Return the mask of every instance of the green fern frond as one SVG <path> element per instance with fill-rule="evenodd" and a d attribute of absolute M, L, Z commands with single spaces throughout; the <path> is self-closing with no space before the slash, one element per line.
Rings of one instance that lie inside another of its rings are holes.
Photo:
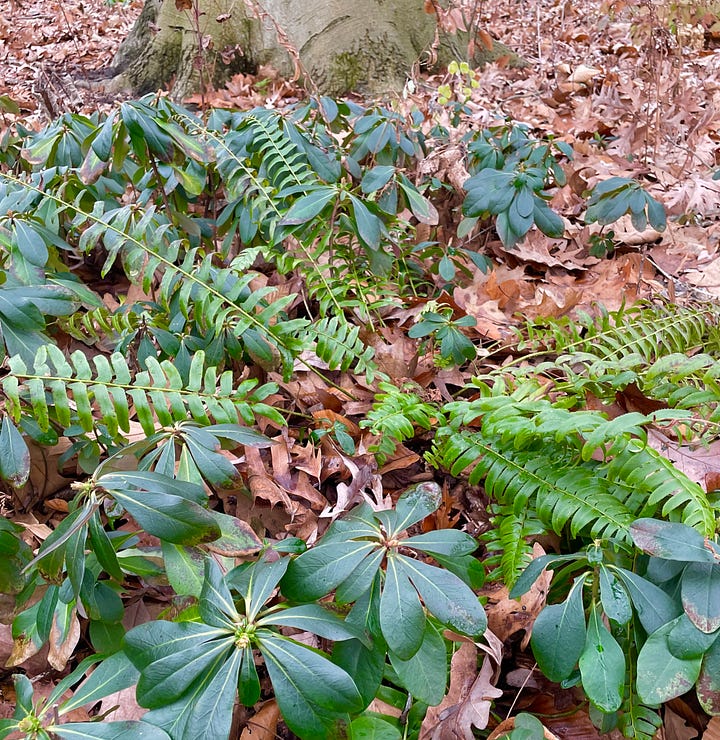
<path fill-rule="evenodd" d="M 380 382 L 379 387 L 380 391 L 372 408 L 360 424 L 361 428 L 367 428 L 372 434 L 377 436 L 379 441 L 374 449 L 381 464 L 394 452 L 398 444 L 414 437 L 416 433 L 415 427 L 428 430 L 442 418 L 442 414 L 438 408 L 421 400 L 412 390 L 418 387 L 411 384 L 400 388 L 390 383 Z"/>
<path fill-rule="evenodd" d="M 612 484 L 602 478 L 600 464 L 594 461 L 581 462 L 565 449 L 548 443 L 529 449 L 519 451 L 511 446 L 504 446 L 498 438 L 489 439 L 480 433 L 452 430 L 448 427 L 438 430 L 432 452 L 428 456 L 428 461 L 449 470 L 455 476 L 467 473 L 471 486 L 482 482 L 492 500 L 505 505 L 513 505 L 515 511 L 529 505 L 534 507 L 538 518 L 546 526 L 560 534 L 566 526 L 573 537 L 583 532 L 592 537 L 611 537 L 629 541 L 629 527 L 636 515 L 625 506 L 621 497 L 614 495 Z"/>
<path fill-rule="evenodd" d="M 532 556 L 531 538 L 546 533 L 546 527 L 539 521 L 533 508 L 529 505 L 518 509 L 512 504 L 505 505 L 493 504 L 491 508 L 492 516 L 492 527 L 480 537 L 490 554 L 483 560 L 484 565 L 491 569 L 488 578 L 493 579 L 500 576 L 507 585 L 514 584 L 526 567 Z"/>
<path fill-rule="evenodd" d="M 373 381 L 377 366 L 372 360 L 374 356 L 374 348 L 365 345 L 360 337 L 361 327 L 349 323 L 339 316 L 334 316 L 319 321 L 310 328 L 310 333 L 316 337 L 316 353 L 328 366 L 330 370 L 336 370 L 347 371 L 353 365 L 356 372 L 365 374 L 369 382 Z"/>
<path fill-rule="evenodd" d="M 695 528 L 706 536 L 712 536 L 716 533 L 718 506 L 712 503 L 701 486 L 690 479 L 666 458 L 648 445 L 638 445 L 627 448 L 613 459 L 602 466 L 603 473 L 609 481 L 628 488 L 634 501 L 633 509 L 638 516 L 653 516 L 662 503 L 661 515 L 672 521 L 679 521 Z"/>
<path fill-rule="evenodd" d="M 254 396 L 252 391 L 257 381 L 247 381 L 236 388 L 231 371 L 218 374 L 215 367 L 205 367 L 203 351 L 193 355 L 188 381 L 184 382 L 174 363 L 147 358 L 147 370 L 133 375 L 123 355 L 116 352 L 108 358 L 100 354 L 93 358 L 94 370 L 81 350 L 74 352 L 68 361 L 58 348 L 48 345 L 38 351 L 34 365 L 30 370 L 18 356 L 9 359 L 10 374 L 1 381 L 7 411 L 17 424 L 27 405 L 43 432 L 49 428 L 51 415 L 64 429 L 78 423 L 85 432 L 92 432 L 99 422 L 105 425 L 113 438 L 120 432 L 129 433 L 131 416 L 135 415 L 145 434 L 151 436 L 159 427 L 166 427 L 190 419 L 202 424 L 219 423 L 238 423 L 239 419 L 254 422 L 255 413 L 265 415 L 277 422 L 284 423 L 278 411 L 258 402 L 264 397 L 262 392 Z"/>

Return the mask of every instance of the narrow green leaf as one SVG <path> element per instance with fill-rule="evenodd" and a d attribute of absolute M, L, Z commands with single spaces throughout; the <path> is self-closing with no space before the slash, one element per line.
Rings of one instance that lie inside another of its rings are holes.
<path fill-rule="evenodd" d="M 161 545 L 164 563 L 168 579 L 176 594 L 180 596 L 192 596 L 199 597 L 202 590 L 206 554 L 199 548 L 173 544 L 162 540 Z"/>
<path fill-rule="evenodd" d="M 0 477 L 16 488 L 23 486 L 28 480 L 30 472 L 30 452 L 22 436 L 8 416 L 4 416 L 0 430 Z"/>
<path fill-rule="evenodd" d="M 66 738 L 70 740 L 171 740 L 169 735 L 162 729 L 153 725 L 140 721 L 125 720 L 125 721 L 70 723 L 48 727 L 48 730 L 61 738 Z"/>
<path fill-rule="evenodd" d="M 280 220 L 279 225 L 284 226 L 298 225 L 303 224 L 311 220 L 320 214 L 327 204 L 337 196 L 337 189 L 333 187 L 322 187 L 298 199 L 291 207 L 282 219 Z"/>
<path fill-rule="evenodd" d="M 278 635 L 263 630 L 257 632 L 258 646 L 265 660 L 277 701 L 286 723 L 291 730 L 302 737 L 315 738 L 331 737 L 337 721 L 345 716 L 347 712 L 357 712 L 363 708 L 363 703 L 357 688 L 348 674 L 322 654 Z"/>
<path fill-rule="evenodd" d="M 580 577 L 575 582 L 565 602 L 557 605 L 547 606 L 540 612 L 534 624 L 531 642 L 534 656 L 543 674 L 552 681 L 559 682 L 567 678 L 571 673 L 585 647 L 586 639 L 585 619 L 582 595 L 584 578 Z"/>
<path fill-rule="evenodd" d="M 632 617 L 632 609 L 629 597 L 625 589 L 615 576 L 605 565 L 600 565 L 600 589 L 601 601 L 605 614 L 611 619 L 621 625 L 627 624 Z"/>
<path fill-rule="evenodd" d="M 487 627 L 487 616 L 475 593 L 456 575 L 418 560 L 414 560 L 402 555 L 396 555 L 397 559 L 424 601 L 426 608 L 441 622 L 461 634 L 477 637 L 484 633 Z"/>
<path fill-rule="evenodd" d="M 394 534 L 398 534 L 436 511 L 441 501 L 442 495 L 440 487 L 437 483 L 430 481 L 416 484 L 405 491 L 399 498 L 396 505 L 397 520 L 394 526 Z"/>
<path fill-rule="evenodd" d="M 134 685 L 138 681 L 139 672 L 123 652 L 118 652 L 104 660 L 96 667 L 87 679 L 74 690 L 71 698 L 61 704 L 59 711 L 60 717 L 72 710 L 97 701 L 111 694 Z"/>
<path fill-rule="evenodd" d="M 404 660 L 411 658 L 418 650 L 423 640 L 426 618 L 417 593 L 395 555 L 391 553 L 387 559 L 387 569 L 384 587 L 380 601 L 380 622 L 382 633 L 390 649 L 399 657 Z"/>
<path fill-rule="evenodd" d="M 329 640 L 337 641 L 356 639 L 369 647 L 371 643 L 366 632 L 354 625 L 343 620 L 318 604 L 307 604 L 275 612 L 258 620 L 256 625 L 261 626 L 275 625 L 291 627 L 312 633 Z"/>
<path fill-rule="evenodd" d="M 219 566 L 213 557 L 206 557 L 205 564 L 204 580 L 199 602 L 200 615 L 204 623 L 215 627 L 233 630 L 237 621 L 238 613 L 229 590 Z"/>
<path fill-rule="evenodd" d="M 109 492 L 136 520 L 145 531 L 167 541 L 177 544 L 191 545 L 218 539 L 220 535 L 220 529 L 211 514 L 197 504 L 175 495 L 128 489 L 122 490 L 115 489 Z"/>
<path fill-rule="evenodd" d="M 584 690 L 592 703 L 602 711 L 608 713 L 617 711 L 622 703 L 626 667 L 624 654 L 620 646 L 602 622 L 599 607 L 590 610 L 585 647 L 579 659 L 579 666 Z"/>
<path fill-rule="evenodd" d="M 348 542 L 339 542 L 321 543 L 292 561 L 282 582 L 282 591 L 291 601 L 313 601 L 327 594 L 352 574 L 364 558 L 377 548 L 377 543 L 363 541 L 352 541 Z"/>
<path fill-rule="evenodd" d="M 613 571 L 621 578 L 627 588 L 641 624 L 647 633 L 651 634 L 680 614 L 682 610 L 680 604 L 675 602 L 666 592 L 644 578 L 623 568 L 617 568 Z"/>

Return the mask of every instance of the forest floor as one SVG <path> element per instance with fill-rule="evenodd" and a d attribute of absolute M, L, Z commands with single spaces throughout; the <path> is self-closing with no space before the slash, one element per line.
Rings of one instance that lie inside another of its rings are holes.
<path fill-rule="evenodd" d="M 536 0 L 532 3 L 500 0 L 479 3 L 483 29 L 514 49 L 529 63 L 521 70 L 495 64 L 480 72 L 469 105 L 476 127 L 490 126 L 506 118 L 526 123 L 537 136 L 552 136 L 573 146 L 574 158 L 565 171 L 570 187 L 558 189 L 551 205 L 567 219 L 564 239 L 552 239 L 534 231 L 518 246 L 508 250 L 492 235 L 483 246 L 495 266 L 488 274 L 478 272 L 470 284 L 455 289 L 451 300 L 479 323 L 487 340 L 504 340 L 523 319 L 590 311 L 597 301 L 611 309 L 657 295 L 672 302 L 720 300 L 720 181 L 712 178 L 720 163 L 720 19 L 709 10 L 701 13 L 694 4 L 646 3 Z M 15 120 L 37 129 L 65 111 L 89 113 L 115 103 L 97 82 L 141 9 L 140 0 L 128 4 L 98 0 L 3 0 L 0 16 L 0 130 Z M 650 228 L 638 233 L 625 217 L 614 228 L 615 250 L 609 258 L 590 255 L 587 245 L 598 228 L 581 225 L 574 219 L 584 207 L 582 193 L 609 176 L 642 177 L 647 192 L 664 204 L 669 222 L 663 233 Z M 298 88 L 264 70 L 260 76 L 238 75 L 225 88 L 208 95 L 210 104 L 243 108 L 264 104 L 281 106 L 299 94 Z M 463 86 L 457 76 L 442 75 L 415 80 L 414 90 L 394 103 L 398 109 L 437 110 L 438 85 Z M 687 740 L 697 736 L 694 707 L 680 701 L 665 713 L 664 740 Z M 577 712 L 551 726 L 561 738 L 599 738 L 586 713 Z M 720 472 L 720 464 L 707 457 L 680 462 L 688 476 L 699 481 Z M 445 154 L 427 162 L 424 175 L 442 172 L 451 180 L 459 143 L 451 141 Z M 530 710 L 557 714 L 564 701 L 545 684 Z M 436 372 L 434 382 L 441 396 L 446 385 L 461 386 L 470 376 L 458 370 Z M 406 338 L 398 338 L 393 362 L 410 365 L 416 345 Z M 287 530 L 289 518 L 280 505 L 264 523 L 267 529 Z M 9 630 L 0 627 L 0 659 L 3 663 L 13 648 Z M 454 213 L 441 211 L 438 238 L 456 227 Z M 43 654 L 22 666 L 42 684 Z M 37 514 L 37 528 L 44 527 L 52 513 Z M 133 718 L 132 696 L 121 697 L 130 708 L 123 717 Z M 303 520 L 297 505 L 293 513 L 297 528 Z M 319 459 L 307 459 L 304 467 L 319 465 Z"/>

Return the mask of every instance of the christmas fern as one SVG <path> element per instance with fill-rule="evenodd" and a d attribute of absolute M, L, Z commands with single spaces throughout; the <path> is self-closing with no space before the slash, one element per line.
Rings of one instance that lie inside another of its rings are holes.
<path fill-rule="evenodd" d="M 511 395 L 487 395 L 446 405 L 448 423 L 438 429 L 427 461 L 457 476 L 466 475 L 471 486 L 482 483 L 494 507 L 494 528 L 488 536 L 488 549 L 499 554 L 500 569 L 506 581 L 513 583 L 527 563 L 530 547 L 523 537 L 543 530 L 590 538 L 606 538 L 630 544 L 629 527 L 636 518 L 658 516 L 684 522 L 709 536 L 714 533 L 718 507 L 701 488 L 645 443 L 645 427 L 657 419 L 634 412 L 611 420 L 595 411 L 570 411 L 544 399 L 536 399 L 537 384 L 528 384 Z"/>
<path fill-rule="evenodd" d="M 130 434 L 130 418 L 135 415 L 145 434 L 150 437 L 159 427 L 168 427 L 191 419 L 205 426 L 213 421 L 219 424 L 255 423 L 257 416 L 265 416 L 283 425 L 283 418 L 277 410 L 261 401 L 277 388 L 271 384 L 256 388 L 257 381 L 249 380 L 236 385 L 231 371 L 220 373 L 213 367 L 206 367 L 204 352 L 195 353 L 185 379 L 172 362 L 147 359 L 147 369 L 134 374 L 123 355 L 115 353 L 108 358 L 103 355 L 93 357 L 94 370 L 81 350 L 74 352 L 68 361 L 61 350 L 48 344 L 39 350 L 33 367 L 28 368 L 17 355 L 9 360 L 10 373 L 1 381 L 8 414 L 17 423 L 26 415 L 30 415 L 44 432 L 52 423 L 63 429 L 78 425 L 85 433 L 92 433 L 99 423 L 106 426 L 111 437 L 116 438 L 119 433 Z"/>

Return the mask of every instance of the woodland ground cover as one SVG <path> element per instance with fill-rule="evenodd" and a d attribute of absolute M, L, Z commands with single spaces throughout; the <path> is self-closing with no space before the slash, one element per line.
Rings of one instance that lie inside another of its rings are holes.
<path fill-rule="evenodd" d="M 401 98 L 378 101 L 311 99 L 267 69 L 179 105 L 160 95 L 120 103 L 87 72 L 111 58 L 108 29 L 121 38 L 132 16 L 126 6 L 19 4 L 5 36 L 0 191 L 2 395 L 0 474 L 5 483 L 1 534 L 6 658 L 2 731 L 32 737 L 253 737 L 292 736 L 408 737 L 537 736 L 532 714 L 557 736 L 714 737 L 720 710 L 720 598 L 717 532 L 718 316 L 718 67 L 716 9 L 671 5 L 477 7 L 483 34 L 490 30 L 529 60 L 526 68 L 471 71 L 460 60 L 441 77 L 414 79 Z"/>

